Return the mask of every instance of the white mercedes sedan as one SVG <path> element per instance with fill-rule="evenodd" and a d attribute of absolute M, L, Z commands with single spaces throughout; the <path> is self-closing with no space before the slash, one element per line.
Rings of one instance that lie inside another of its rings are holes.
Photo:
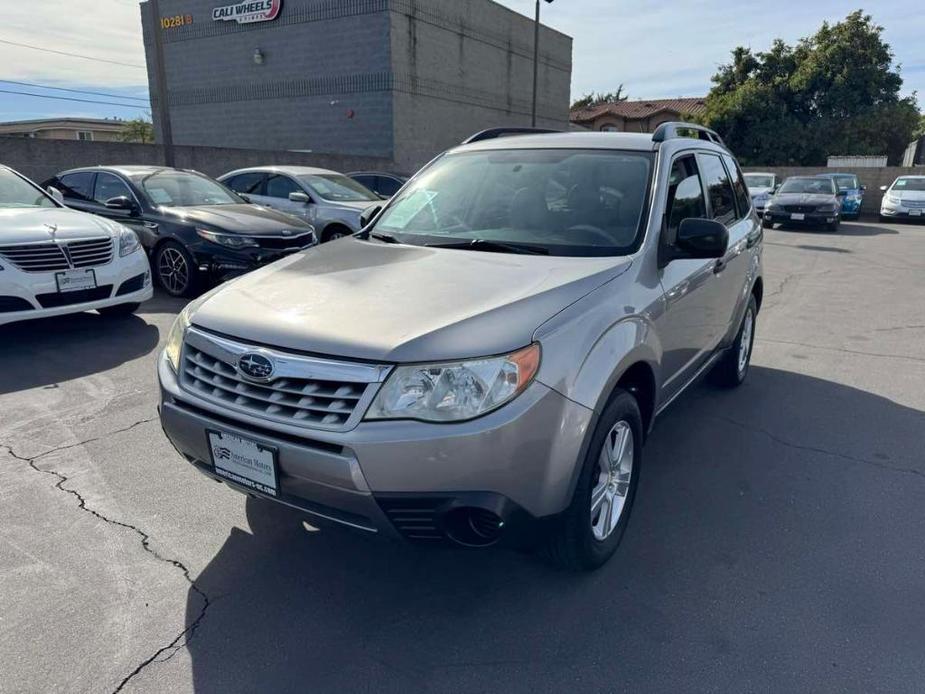
<path fill-rule="evenodd" d="M 25 177 L 0 164 L 0 325 L 17 321 L 95 310 L 104 315 L 126 315 L 135 311 L 153 293 L 148 260 L 134 232 L 121 224 L 101 217 L 69 209 L 57 200 L 58 191 L 44 191 Z"/>

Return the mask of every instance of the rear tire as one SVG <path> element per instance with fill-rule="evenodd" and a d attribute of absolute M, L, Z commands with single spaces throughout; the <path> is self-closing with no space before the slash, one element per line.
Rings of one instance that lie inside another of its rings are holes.
<path fill-rule="evenodd" d="M 640 410 L 635 397 L 625 390 L 618 388 L 598 421 L 584 460 L 570 505 L 557 520 L 547 540 L 546 552 L 550 559 L 560 567 L 576 571 L 586 571 L 599 568 L 614 554 L 625 532 L 636 493 L 642 459 L 643 426 Z"/>
<path fill-rule="evenodd" d="M 753 293 L 749 298 L 747 307 L 735 339 L 732 344 L 714 368 L 710 375 L 713 382 L 722 387 L 732 388 L 737 387 L 743 383 L 748 373 L 757 323 L 757 303 Z"/>
<path fill-rule="evenodd" d="M 135 313 L 140 306 L 140 302 L 132 302 L 105 307 L 97 309 L 97 312 L 101 315 L 107 317 L 126 317 Z"/>

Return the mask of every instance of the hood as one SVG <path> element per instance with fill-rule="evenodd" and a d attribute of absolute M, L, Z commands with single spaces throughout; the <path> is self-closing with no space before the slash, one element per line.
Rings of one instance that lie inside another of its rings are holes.
<path fill-rule="evenodd" d="M 892 190 L 886 191 L 890 196 L 907 201 L 920 201 L 925 200 L 925 191 L 913 190 L 905 190 L 900 189 L 896 190 Z"/>
<path fill-rule="evenodd" d="M 211 229 L 251 235 L 272 235 L 279 234 L 285 229 L 294 230 L 301 234 L 313 228 L 304 221 L 290 215 L 258 205 L 244 204 L 224 205 L 181 207 L 161 207 L 160 211 L 175 217 L 181 222 L 193 224 L 201 224 Z"/>
<path fill-rule="evenodd" d="M 774 189 L 771 187 L 749 187 L 748 190 L 752 198 L 763 195 L 772 195 Z"/>
<path fill-rule="evenodd" d="M 829 193 L 808 194 L 804 193 L 777 193 L 774 197 L 774 202 L 782 204 L 817 204 L 838 203 L 835 194 Z"/>
<path fill-rule="evenodd" d="M 90 237 L 114 237 L 120 227 L 104 218 L 66 208 L 0 208 L 0 245 L 48 241 L 54 238 L 59 240 L 82 239 Z"/>
<path fill-rule="evenodd" d="M 505 353 L 529 344 L 537 327 L 564 308 L 628 269 L 630 258 L 570 258 L 521 255 L 386 244 L 347 238 L 288 257 L 242 277 L 206 300 L 190 317 L 195 325 L 247 341 L 329 356 L 384 362 L 412 362 L 448 360 Z"/>

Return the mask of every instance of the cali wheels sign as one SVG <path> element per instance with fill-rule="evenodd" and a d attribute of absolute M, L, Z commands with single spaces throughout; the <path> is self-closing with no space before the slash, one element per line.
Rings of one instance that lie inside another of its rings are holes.
<path fill-rule="evenodd" d="M 245 0 L 245 2 L 213 8 L 211 18 L 215 21 L 234 21 L 240 24 L 270 21 L 277 18 L 281 10 L 282 0 Z"/>

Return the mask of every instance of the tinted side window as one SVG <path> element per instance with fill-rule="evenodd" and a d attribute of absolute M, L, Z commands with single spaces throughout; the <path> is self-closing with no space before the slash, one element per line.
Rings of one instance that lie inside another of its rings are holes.
<path fill-rule="evenodd" d="M 90 201 L 92 198 L 92 190 L 94 173 L 90 172 L 78 172 L 80 173 L 67 174 L 60 177 L 61 191 L 66 198 L 82 201 Z"/>
<path fill-rule="evenodd" d="M 728 155 L 723 155 L 723 159 L 726 165 L 727 170 L 731 176 L 736 199 L 738 204 L 739 218 L 745 217 L 751 206 L 751 198 L 739 168 L 734 159 Z"/>
<path fill-rule="evenodd" d="M 379 194 L 390 197 L 397 193 L 401 187 L 402 183 L 394 179 L 387 177 L 378 177 L 379 186 L 373 190 Z"/>
<path fill-rule="evenodd" d="M 225 181 L 225 185 L 237 193 L 248 194 L 258 194 L 265 178 L 265 174 L 257 172 L 251 172 L 249 173 L 243 173 L 233 177 Z"/>
<path fill-rule="evenodd" d="M 712 210 L 712 218 L 724 224 L 732 223 L 736 218 L 735 195 L 728 175 L 719 156 L 711 154 L 702 154 L 698 157 Z"/>
<path fill-rule="evenodd" d="M 131 192 L 125 183 L 115 175 L 103 172 L 98 173 L 95 185 L 94 200 L 102 205 L 111 198 L 123 196 L 133 200 Z"/>
<path fill-rule="evenodd" d="M 370 175 L 357 175 L 351 177 L 351 178 L 370 190 L 376 192 L 378 192 L 377 184 L 380 179 L 378 177 Z"/>
<path fill-rule="evenodd" d="M 706 218 L 706 205 L 701 182 L 695 158 L 691 155 L 679 158 L 673 163 L 669 178 L 668 200 L 666 209 L 667 225 L 667 235 L 666 242 L 670 244 L 675 242 L 679 225 L 686 218 Z"/>
<path fill-rule="evenodd" d="M 267 179 L 265 195 L 271 197 L 287 199 L 290 193 L 295 192 L 300 192 L 300 188 L 292 180 L 285 176 L 279 175 L 274 175 Z"/>

